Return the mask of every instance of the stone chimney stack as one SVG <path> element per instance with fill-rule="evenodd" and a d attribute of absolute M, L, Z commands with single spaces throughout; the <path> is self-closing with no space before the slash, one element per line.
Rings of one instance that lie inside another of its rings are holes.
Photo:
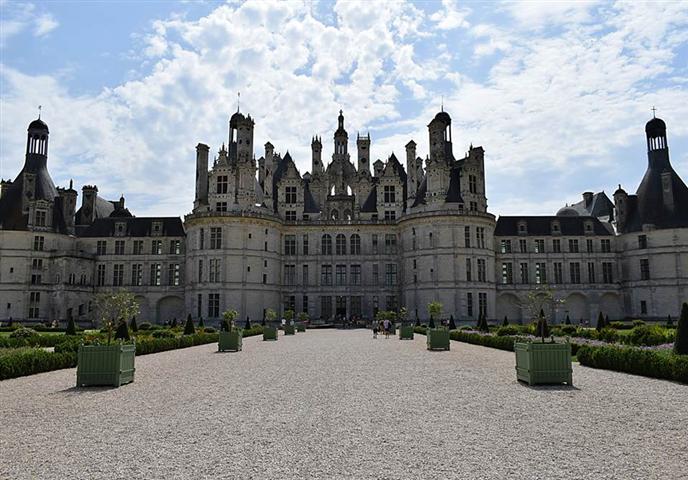
<path fill-rule="evenodd" d="M 86 185 L 82 187 L 81 225 L 91 225 L 95 219 L 96 213 L 96 201 L 98 190 L 97 186 Z"/>
<path fill-rule="evenodd" d="M 197 155 L 196 158 L 196 187 L 194 205 L 194 209 L 208 205 L 208 162 L 209 146 L 201 143 L 199 143 L 196 148 Z"/>

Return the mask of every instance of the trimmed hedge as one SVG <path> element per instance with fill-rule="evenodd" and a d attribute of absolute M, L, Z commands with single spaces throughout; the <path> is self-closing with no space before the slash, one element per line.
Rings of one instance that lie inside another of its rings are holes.
<path fill-rule="evenodd" d="M 667 352 L 634 348 L 610 346 L 595 347 L 587 345 L 583 345 L 578 349 L 577 356 L 579 363 L 588 367 L 611 370 L 649 377 L 676 381 L 688 384 L 688 356 L 674 354 Z"/>
<path fill-rule="evenodd" d="M 40 347 L 53 347 L 62 342 L 65 341 L 65 335 L 35 335 L 35 336 L 23 338 L 15 338 L 0 336 L 0 348 Z M 70 338 L 80 338 L 80 336 L 73 336 Z"/>
<path fill-rule="evenodd" d="M 75 352 L 57 353 L 48 352 L 39 348 L 21 348 L 17 349 L 11 349 L 0 353 L 0 380 L 13 378 L 66 368 L 71 368 L 76 366 L 77 360 L 77 356 Z"/>

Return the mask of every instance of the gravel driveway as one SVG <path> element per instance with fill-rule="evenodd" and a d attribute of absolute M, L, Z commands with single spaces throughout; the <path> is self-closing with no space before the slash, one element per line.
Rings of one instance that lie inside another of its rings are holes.
<path fill-rule="evenodd" d="M 423 336 L 411 341 L 373 339 L 367 330 L 304 332 L 275 342 L 263 342 L 257 337 L 244 339 L 244 352 L 216 354 L 216 345 L 206 345 L 136 358 L 136 382 L 119 388 L 76 389 L 74 368 L 0 382 L 0 404 L 4 414 L 0 428 L 0 478 L 108 478 L 431 479 L 688 479 L 688 386 L 574 365 L 574 387 L 531 387 L 515 382 L 514 354 L 452 341 L 451 352 L 427 352 Z"/>

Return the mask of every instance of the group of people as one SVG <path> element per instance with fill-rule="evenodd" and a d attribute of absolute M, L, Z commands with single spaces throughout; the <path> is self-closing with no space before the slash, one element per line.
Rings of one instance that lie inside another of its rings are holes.
<path fill-rule="evenodd" d="M 372 328 L 373 334 L 373 338 L 376 339 L 379 333 L 383 333 L 385 336 L 385 338 L 389 338 L 389 337 L 392 332 L 393 325 L 389 318 L 381 321 L 373 322 Z"/>

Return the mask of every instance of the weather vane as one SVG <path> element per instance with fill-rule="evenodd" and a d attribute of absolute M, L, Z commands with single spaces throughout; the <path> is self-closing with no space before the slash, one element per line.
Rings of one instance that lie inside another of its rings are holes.
<path fill-rule="evenodd" d="M 240 110 L 240 92 L 238 92 L 237 95 L 237 112 L 241 111 Z"/>
<path fill-rule="evenodd" d="M 656 110 L 657 109 L 653 106 L 651 109 L 653 112 L 653 118 L 656 118 L 655 114 Z"/>
<path fill-rule="evenodd" d="M 39 113 L 38 118 L 39 119 L 41 118 L 41 114 L 42 106 L 40 105 L 39 104 L 38 109 Z"/>
<path fill-rule="evenodd" d="M 441 110 L 443 113 L 443 94 L 441 97 Z"/>

